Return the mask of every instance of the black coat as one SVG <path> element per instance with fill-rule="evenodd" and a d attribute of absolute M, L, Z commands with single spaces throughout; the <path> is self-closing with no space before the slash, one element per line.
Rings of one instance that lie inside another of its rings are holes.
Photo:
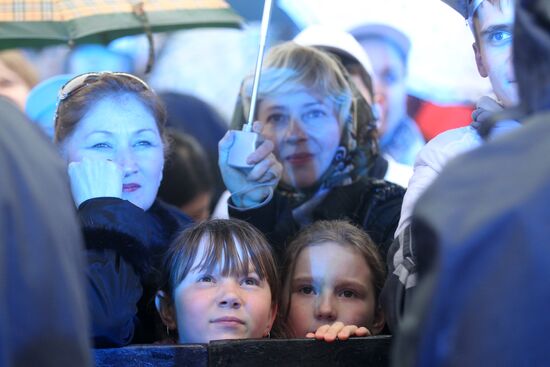
<path fill-rule="evenodd" d="M 115 198 L 94 198 L 82 203 L 78 211 L 82 222 L 87 250 L 88 266 L 87 270 L 88 286 L 88 300 L 92 322 L 92 334 L 96 347 L 110 347 L 123 346 L 132 343 L 149 343 L 155 341 L 156 322 L 157 318 L 153 300 L 158 286 L 158 269 L 162 256 L 172 240 L 191 220 L 180 211 L 157 200 L 149 210 L 144 211 L 128 201 Z"/>
<path fill-rule="evenodd" d="M 384 258 L 391 243 L 399 220 L 402 200 L 405 190 L 398 185 L 381 180 L 369 179 L 362 179 L 350 185 L 333 188 L 318 206 L 314 209 L 312 217 L 313 221 L 343 219 L 362 227 L 371 237 L 378 246 L 381 254 Z M 252 224 L 265 234 L 272 245 L 280 263 L 283 257 L 287 243 L 291 240 L 300 229 L 300 225 L 293 217 L 291 208 L 286 198 L 276 192 L 270 202 L 259 208 L 242 211 L 229 206 L 229 216 L 247 221 Z"/>
<path fill-rule="evenodd" d="M 550 166 L 550 112 L 543 112 L 524 120 L 522 127 L 450 162 L 418 202 L 413 215 L 413 240 L 415 244 L 418 281 L 411 303 L 404 314 L 394 346 L 395 364 L 401 366 L 524 366 L 548 366 L 548 342 L 546 336 L 550 327 L 550 314 L 547 309 L 550 298 Z"/>

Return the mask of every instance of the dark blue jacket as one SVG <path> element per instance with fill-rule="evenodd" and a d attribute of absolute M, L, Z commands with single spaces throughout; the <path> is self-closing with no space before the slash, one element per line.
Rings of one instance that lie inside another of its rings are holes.
<path fill-rule="evenodd" d="M 159 266 L 165 251 L 174 237 L 192 221 L 180 211 L 157 200 L 148 211 L 144 211 L 128 201 L 116 198 L 96 198 L 88 200 L 81 204 L 78 211 L 82 222 L 87 251 L 88 300 L 92 324 L 92 335 L 96 347 L 114 347 L 127 345 L 133 343 L 151 343 L 157 339 L 156 330 L 158 321 L 154 304 L 154 295 L 158 287 Z"/>
<path fill-rule="evenodd" d="M 550 325 L 548 306 L 550 299 L 550 166 L 550 112 L 544 112 L 523 120 L 523 126 L 512 133 L 490 142 L 478 149 L 458 157 L 448 164 L 417 204 L 413 220 L 419 283 L 416 292 L 400 326 L 400 334 L 395 343 L 394 365 L 406 366 L 548 366 L 548 332 Z"/>

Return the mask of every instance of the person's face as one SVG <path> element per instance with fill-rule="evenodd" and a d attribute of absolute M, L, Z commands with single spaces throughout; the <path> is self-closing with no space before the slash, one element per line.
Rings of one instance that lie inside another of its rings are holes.
<path fill-rule="evenodd" d="M 210 212 L 210 205 L 212 196 L 210 192 L 205 192 L 199 194 L 189 202 L 181 206 L 180 209 L 186 214 L 190 217 L 196 222 L 200 222 L 205 220 L 209 218 Z"/>
<path fill-rule="evenodd" d="M 262 135 L 273 142 L 275 146 L 274 154 L 283 165 L 283 171 L 282 182 L 295 188 L 305 188 L 314 185 L 330 165 L 340 142 L 341 127 L 336 116 L 334 103 L 327 98 L 322 99 L 307 91 L 300 91 L 286 94 L 281 96 L 265 98 L 260 101 L 258 108 L 258 119 L 264 123 Z"/>
<path fill-rule="evenodd" d="M 204 240 L 199 247 L 194 263 L 190 271 L 174 292 L 174 301 L 178 334 L 180 343 L 207 343 L 212 340 L 229 339 L 260 338 L 266 336 L 271 329 L 276 312 L 271 303 L 272 298 L 270 288 L 266 279 L 261 280 L 253 268 L 246 276 L 233 275 L 223 276 L 218 266 L 210 272 L 197 268 L 204 254 L 205 247 Z"/>
<path fill-rule="evenodd" d="M 27 97 L 30 91 L 29 86 L 25 82 L 17 73 L 10 69 L 0 60 L 0 95 L 4 96 L 10 99 L 23 111 L 25 110 L 25 105 Z"/>
<path fill-rule="evenodd" d="M 474 46 L 474 51 L 479 72 L 482 77 L 488 77 L 491 83 L 494 93 L 503 106 L 510 107 L 518 103 L 518 98 L 517 85 L 513 69 L 512 50 L 512 40 L 514 16 L 514 0 L 501 0 L 500 8 L 497 4 L 493 5 L 488 1 L 484 1 L 477 10 L 477 16 L 474 20 L 474 25 L 476 34 L 477 42 Z"/>
<path fill-rule="evenodd" d="M 116 163 L 121 167 L 123 174 L 122 198 L 145 210 L 149 209 L 155 199 L 161 181 L 164 161 L 164 146 L 155 119 L 149 110 L 137 99 L 129 94 L 118 98 L 105 98 L 98 101 L 79 122 L 73 134 L 67 138 L 63 144 L 63 152 L 67 162 L 77 162 L 85 158 L 110 160 Z"/>
<path fill-rule="evenodd" d="M 375 319 L 376 311 L 375 296 L 370 268 L 361 253 L 356 249 L 333 242 L 326 242 L 321 244 L 306 247 L 299 253 L 290 285 L 290 306 L 287 320 L 294 337 L 305 337 L 308 332 L 315 332 L 320 326 L 340 321 L 347 325 L 365 326 L 372 332 L 378 332 Z"/>
<path fill-rule="evenodd" d="M 376 39 L 364 40 L 361 44 L 369 56 L 374 70 L 373 78 L 375 95 L 375 101 L 380 105 L 380 117 L 378 129 L 382 137 L 385 134 L 391 134 L 398 125 L 400 121 L 406 114 L 406 68 L 397 50 L 390 44 L 381 40 Z"/>

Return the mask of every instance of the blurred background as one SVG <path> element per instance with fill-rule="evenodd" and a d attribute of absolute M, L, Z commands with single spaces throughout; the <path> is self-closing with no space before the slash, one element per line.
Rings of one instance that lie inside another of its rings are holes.
<path fill-rule="evenodd" d="M 291 39 L 306 27 L 315 24 L 328 25 L 337 29 L 348 30 L 364 24 L 373 23 L 387 24 L 398 29 L 408 36 L 411 42 L 407 82 L 407 111 L 418 124 L 427 141 L 441 131 L 468 124 L 473 104 L 480 96 L 489 93 L 489 83 L 477 74 L 471 47 L 473 38 L 468 27 L 462 18 L 439 0 L 424 0 L 420 2 L 409 0 L 343 0 L 336 2 L 328 0 L 277 0 L 274 6 L 269 34 L 268 46 Z M 157 92 L 174 92 L 192 95 L 206 101 L 226 123 L 231 117 L 242 77 L 252 71 L 257 55 L 260 19 L 263 5 L 263 1 L 229 0 L 229 4 L 243 19 L 242 28 L 199 28 L 154 34 L 155 50 L 155 61 L 153 69 L 148 75 L 144 75 L 149 53 L 148 41 L 145 35 L 130 36 L 117 39 L 105 45 L 80 45 L 72 47 L 61 45 L 37 48 L 22 48 L 21 52 L 35 70 L 36 82 L 61 74 L 73 74 L 97 69 L 128 71 L 145 77 Z"/>

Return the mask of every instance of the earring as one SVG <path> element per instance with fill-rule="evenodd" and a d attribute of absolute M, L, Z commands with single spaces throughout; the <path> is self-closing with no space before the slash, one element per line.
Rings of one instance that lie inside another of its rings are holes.
<path fill-rule="evenodd" d="M 166 330 L 167 336 L 170 336 L 170 330 L 168 326 L 166 326 Z"/>

